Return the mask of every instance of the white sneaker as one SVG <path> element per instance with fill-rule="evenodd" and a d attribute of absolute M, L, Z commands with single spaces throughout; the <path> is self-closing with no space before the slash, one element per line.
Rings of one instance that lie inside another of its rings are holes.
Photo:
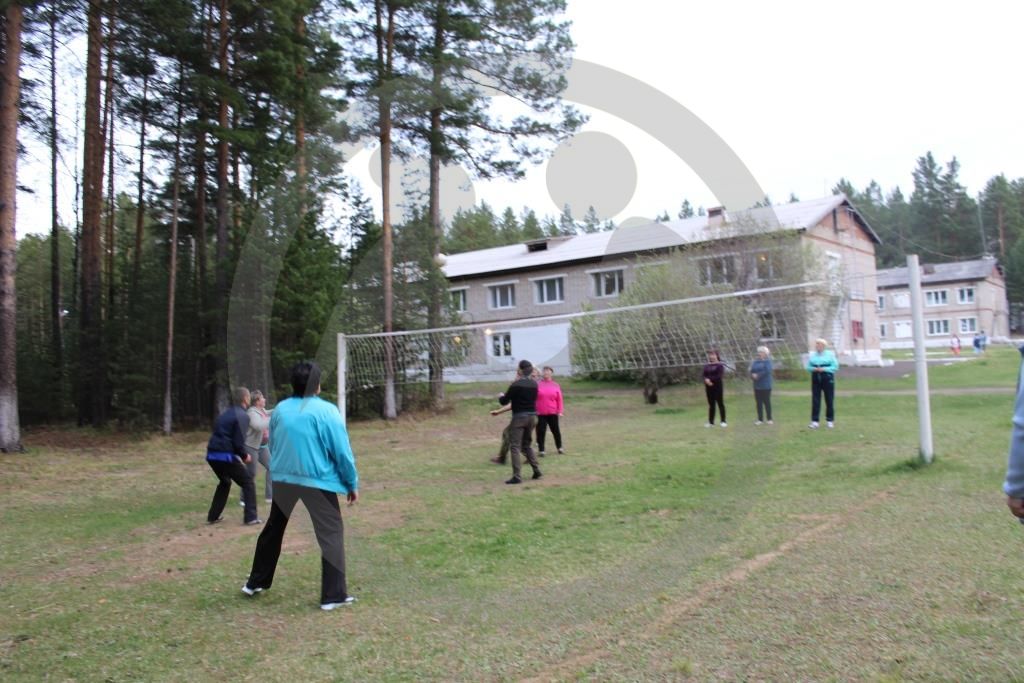
<path fill-rule="evenodd" d="M 754 422 L 755 426 L 759 426 L 763 424 L 765 424 L 760 420 L 758 420 Z"/>
<path fill-rule="evenodd" d="M 830 421 L 827 421 L 826 426 L 830 429 L 834 428 L 834 422 Z"/>
<path fill-rule="evenodd" d="M 341 602 L 324 603 L 320 605 L 321 610 L 330 611 L 342 607 L 349 606 L 358 600 L 353 596 L 349 595 Z"/>
<path fill-rule="evenodd" d="M 705 426 L 705 428 L 709 428 L 714 426 L 713 423 L 706 423 Z"/>
<path fill-rule="evenodd" d="M 813 421 L 808 425 L 809 429 L 817 429 L 819 428 L 819 424 L 817 421 Z"/>
<path fill-rule="evenodd" d="M 723 428 L 727 427 L 727 423 L 723 421 L 723 422 L 720 423 L 720 426 Z"/>
<path fill-rule="evenodd" d="M 245 507 L 245 503 L 244 500 L 240 500 L 239 503 L 240 506 Z"/>
<path fill-rule="evenodd" d="M 766 424 L 771 425 L 775 424 L 774 423 L 772 420 L 768 420 Z"/>
<path fill-rule="evenodd" d="M 263 591 L 264 589 L 260 587 L 252 588 L 246 582 L 241 589 L 244 594 L 248 596 L 253 596 Z"/>

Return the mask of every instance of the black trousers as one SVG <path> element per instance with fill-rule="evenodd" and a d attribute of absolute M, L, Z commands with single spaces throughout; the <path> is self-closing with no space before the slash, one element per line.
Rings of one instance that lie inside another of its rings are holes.
<path fill-rule="evenodd" d="M 321 604 L 343 602 L 348 596 L 345 569 L 344 534 L 338 494 L 330 491 L 274 481 L 273 500 L 269 517 L 258 539 L 252 567 L 247 584 L 250 588 L 269 589 L 272 585 L 287 524 L 297 502 L 302 501 L 310 516 L 322 557 Z"/>
<path fill-rule="evenodd" d="M 724 402 L 724 387 L 723 383 L 719 382 L 709 386 L 705 384 L 706 395 L 709 407 L 708 420 L 709 424 L 714 424 L 715 420 L 715 407 L 717 404 L 720 415 L 721 422 L 726 422 L 726 412 Z"/>
<path fill-rule="evenodd" d="M 236 483 L 242 490 L 242 499 L 245 504 L 244 522 L 249 522 L 257 519 L 258 515 L 256 506 L 255 491 L 253 480 L 244 464 L 236 458 L 231 461 L 224 461 L 206 460 L 217 477 L 219 482 L 214 494 L 208 514 L 208 522 L 215 522 L 222 514 L 228 499 L 232 482 Z"/>
<path fill-rule="evenodd" d="M 550 427 L 557 450 L 562 448 L 562 441 L 559 424 L 559 417 L 556 413 L 551 415 L 537 415 L 537 429 L 536 429 L 538 449 L 539 453 L 544 453 L 547 428 Z"/>
<path fill-rule="evenodd" d="M 758 421 L 762 421 L 766 419 L 772 421 L 771 402 L 771 389 L 754 389 Z"/>
<path fill-rule="evenodd" d="M 833 374 L 826 372 L 811 372 L 812 384 L 812 405 L 811 422 L 819 422 L 821 400 L 823 394 L 826 406 L 826 420 L 830 422 L 834 421 L 834 378 Z"/>

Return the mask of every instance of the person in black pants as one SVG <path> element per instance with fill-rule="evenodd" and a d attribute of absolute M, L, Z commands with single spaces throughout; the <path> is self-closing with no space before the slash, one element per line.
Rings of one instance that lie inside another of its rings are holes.
<path fill-rule="evenodd" d="M 724 399 L 724 378 L 725 366 L 720 360 L 718 351 L 712 350 L 707 353 L 708 362 L 703 367 L 703 377 L 709 409 L 707 427 L 714 427 L 715 417 L 715 409 L 717 405 L 721 420 L 721 427 L 727 427 Z"/>
<path fill-rule="evenodd" d="M 207 447 L 206 461 L 219 480 L 208 513 L 207 523 L 216 524 L 223 520 L 222 513 L 228 499 L 232 481 L 242 488 L 244 509 L 243 522 L 248 525 L 257 525 L 262 523 L 257 514 L 254 483 L 244 463 L 248 463 L 251 459 L 245 448 L 245 437 L 249 424 L 249 419 L 246 413 L 250 400 L 250 391 L 244 387 L 238 387 L 231 392 L 234 404 L 218 417 Z"/>
<path fill-rule="evenodd" d="M 531 378 L 534 366 L 527 360 L 521 360 L 518 367 L 518 377 L 498 399 L 503 408 L 490 411 L 493 416 L 511 410 L 512 414 L 510 425 L 510 446 L 513 475 L 505 484 L 515 485 L 522 483 L 521 472 L 521 453 L 525 456 L 533 471 L 532 479 L 540 479 L 542 475 L 537 458 L 532 448 L 533 435 L 537 420 L 536 404 L 537 394 L 537 382 Z"/>

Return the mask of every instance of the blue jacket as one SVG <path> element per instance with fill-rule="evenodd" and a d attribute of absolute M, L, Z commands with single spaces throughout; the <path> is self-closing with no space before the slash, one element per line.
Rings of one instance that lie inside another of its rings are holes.
<path fill-rule="evenodd" d="M 813 372 L 815 368 L 820 367 L 824 368 L 826 372 L 833 375 L 837 372 L 839 367 L 837 359 L 834 352 L 830 349 L 826 349 L 822 352 L 818 354 L 817 350 L 810 352 L 806 366 L 807 371 Z"/>
<path fill-rule="evenodd" d="M 231 406 L 216 419 L 213 432 L 208 442 L 207 451 L 207 460 L 230 461 L 237 455 L 244 460 L 246 456 L 245 443 L 245 437 L 249 424 L 249 418 L 242 406 Z"/>
<path fill-rule="evenodd" d="M 753 361 L 750 366 L 750 373 L 758 375 L 753 384 L 754 389 L 759 390 L 767 390 L 772 388 L 773 384 L 773 366 L 770 358 L 762 359 L 759 358 Z"/>
<path fill-rule="evenodd" d="M 1013 498 L 1024 498 L 1024 390 L 1024 360 L 1018 373 L 1017 390 L 1009 450 L 1007 473 L 1003 488 L 1005 494 Z M 1024 345 L 1019 349 L 1024 357 Z"/>
<path fill-rule="evenodd" d="M 345 494 L 358 490 L 358 477 L 346 427 L 336 406 L 317 397 L 296 398 L 292 397 L 277 404 L 271 416 L 269 449 L 271 453 L 270 470 L 272 480 Z"/>

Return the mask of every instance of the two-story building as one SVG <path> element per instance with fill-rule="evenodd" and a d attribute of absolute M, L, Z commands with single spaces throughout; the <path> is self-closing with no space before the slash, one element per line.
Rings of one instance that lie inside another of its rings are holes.
<path fill-rule="evenodd" d="M 486 359 L 475 353 L 473 377 L 480 377 L 481 363 L 501 375 L 520 358 L 554 366 L 560 374 L 572 369 L 568 322 L 532 327 L 523 320 L 618 306 L 619 295 L 634 283 L 641 268 L 660 257 L 676 250 L 693 254 L 700 283 L 710 285 L 729 284 L 737 289 L 770 286 L 783 254 L 808 253 L 814 266 L 806 276 L 834 279 L 837 303 L 826 324 L 808 322 L 802 333 L 804 349 L 812 346 L 814 337 L 827 336 L 845 363 L 871 363 L 880 361 L 879 331 L 875 319 L 875 246 L 880 239 L 844 195 L 735 212 L 719 207 L 702 216 L 667 222 L 636 225 L 598 233 L 548 238 L 525 243 L 450 255 L 444 267 L 454 305 L 466 323 L 487 323 Z M 445 375 L 458 382 L 459 372 L 448 371 Z"/>
<path fill-rule="evenodd" d="M 993 341 L 1006 341 L 1009 337 L 1009 313 L 1005 281 L 1001 268 L 993 258 L 937 264 L 923 264 L 921 278 L 926 346 L 949 346 L 954 336 L 959 337 L 966 348 L 975 334 L 983 332 Z M 882 348 L 908 348 L 913 346 L 912 316 L 908 268 L 902 267 L 877 271 L 877 289 L 878 331 Z"/>

